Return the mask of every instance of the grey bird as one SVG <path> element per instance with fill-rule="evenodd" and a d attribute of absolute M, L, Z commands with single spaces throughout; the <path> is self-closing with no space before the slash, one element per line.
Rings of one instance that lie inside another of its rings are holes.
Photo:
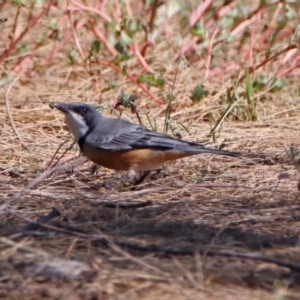
<path fill-rule="evenodd" d="M 97 164 L 110 169 L 119 170 L 148 171 L 159 168 L 165 162 L 189 156 L 206 153 L 236 157 L 241 156 L 241 153 L 207 148 L 200 144 L 177 139 L 167 135 L 152 131 L 143 126 L 121 119 L 106 117 L 102 115 L 92 106 L 84 103 L 72 102 L 74 103 L 58 103 L 51 106 L 52 108 L 56 108 L 64 113 L 66 122 L 72 134 L 79 145 L 82 152 L 88 159 Z"/>

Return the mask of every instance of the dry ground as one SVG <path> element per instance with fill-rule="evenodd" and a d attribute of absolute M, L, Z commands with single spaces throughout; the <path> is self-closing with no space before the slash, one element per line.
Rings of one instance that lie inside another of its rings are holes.
<path fill-rule="evenodd" d="M 299 107 L 295 101 L 278 107 L 271 102 L 265 104 L 269 116 L 256 123 L 225 121 L 213 147 L 226 140 L 227 148 L 248 153 L 265 153 L 266 159 L 243 158 L 239 159 L 207 155 L 192 157 L 166 165 L 161 173 L 148 179 L 139 189 L 132 191 L 128 188 L 128 180 L 125 175 L 101 168 L 94 174 L 90 173 L 91 164 L 87 163 L 70 170 L 53 173 L 17 199 L 6 213 L 1 212 L 0 239 L 1 262 L 0 279 L 0 298 L 16 299 L 117 299 L 300 299 L 300 273 L 265 261 L 213 255 L 210 251 L 233 251 L 264 255 L 295 264 L 300 265 L 299 242 L 300 202 L 297 187 L 298 173 L 288 154 L 290 146 L 299 147 Z M 23 82 L 10 94 L 10 111 L 20 135 L 31 152 L 21 148 L 18 140 L 11 128 L 4 104 L 0 116 L 3 126 L 1 130 L 1 204 L 3 204 L 45 170 L 60 143 L 69 136 L 60 113 L 49 109 L 48 103 L 63 98 L 46 85 L 36 99 L 24 99 L 24 93 L 32 95 L 31 87 Z M 187 108 L 174 113 L 171 118 L 174 127 L 187 139 L 205 141 L 211 125 L 204 121 L 201 114 L 213 99 L 207 99 L 200 106 Z M 54 206 L 60 213 L 41 228 L 27 227 L 28 223 L 49 214 Z M 150 114 L 151 118 L 155 117 L 160 129 L 163 123 L 162 107 L 155 107 Z M 138 102 L 143 118 L 149 110 L 145 99 Z M 78 153 L 74 147 L 63 158 L 67 159 Z M 134 116 L 125 109 L 123 117 L 136 121 Z M 188 126 L 189 134 L 179 126 L 179 121 Z M 67 92 L 67 100 L 74 91 L 60 88 L 61 92 Z M 59 155 L 70 145 L 71 141 L 60 149 Z M 44 93 L 47 89 L 52 91 L 50 97 Z M 105 114 L 110 116 L 110 110 L 106 109 Z M 195 254 L 182 255 L 184 251 Z M 112 101 L 105 101 L 107 108 Z M 83 101 L 82 96 L 74 99 Z M 191 119 L 197 120 L 188 124 Z"/>
<path fill-rule="evenodd" d="M 181 35 L 180 14 L 166 23 L 164 14 L 158 14 L 163 34 L 158 42 L 149 47 L 145 58 L 157 75 L 162 74 L 168 83 L 163 91 L 151 86 L 151 93 L 157 97 L 165 97 L 177 73 L 174 91 L 175 99 L 170 120 L 175 132 L 192 141 L 209 142 L 209 146 L 216 147 L 224 142 L 227 149 L 244 152 L 247 156 L 238 159 L 205 155 L 188 158 L 166 165 L 160 174 L 154 175 L 136 190 L 130 190 L 127 175 L 100 168 L 92 175 L 90 163 L 51 173 L 29 189 L 24 189 L 52 167 L 72 142 L 60 113 L 49 108 L 49 102 L 74 100 L 103 105 L 105 115 L 117 115 L 111 107 L 119 92 L 111 86 L 119 86 L 128 93 L 139 93 L 140 97 L 136 104 L 146 126 L 150 127 L 146 115 L 162 132 L 166 105 L 159 105 L 143 93 L 119 71 L 107 66 L 115 56 L 102 45 L 98 63 L 89 64 L 79 54 L 73 65 L 67 63 L 70 51 L 76 49 L 77 38 L 85 55 L 89 55 L 91 42 L 96 38 L 91 29 L 95 25 L 107 38 L 118 37 L 103 20 L 86 11 L 71 9 L 73 22 L 66 8 L 72 1 L 54 1 L 51 11 L 32 28 L 1 63 L 0 98 L 0 179 L 1 185 L 0 208 L 0 299 L 117 299 L 190 299 L 237 299 L 300 299 L 299 248 L 300 219 L 297 163 L 291 159 L 291 148 L 300 149 L 299 121 L 300 117 L 299 92 L 299 68 L 284 73 L 298 61 L 299 37 L 293 39 L 293 24 L 298 25 L 298 7 L 295 1 L 295 16 L 287 21 L 285 13 L 287 1 L 279 1 L 275 7 L 262 7 L 257 12 L 257 23 L 236 39 L 246 37 L 245 42 L 217 44 L 212 56 L 211 70 L 216 72 L 208 78 L 204 76 L 208 59 L 208 49 L 196 43 L 196 52 L 186 53 L 179 62 L 177 58 L 181 47 L 188 46 L 193 37 L 188 40 Z M 208 134 L 229 104 L 226 89 L 235 85 L 243 75 L 246 66 L 259 66 L 251 76 L 263 75 L 270 80 L 270 75 L 287 74 L 288 87 L 274 94 L 263 89 L 253 91 L 252 107 L 247 104 L 244 80 L 238 87 L 236 93 L 240 100 L 217 132 L 214 144 Z M 13 1 L 0 1 L 0 6 L 5 8 L 0 12 L 0 54 L 4 53 L 31 21 L 31 4 L 16 6 Z M 102 1 L 113 4 L 107 11 L 113 20 L 116 15 L 120 17 L 114 3 L 131 4 L 135 18 L 143 20 L 150 17 L 133 1 Z M 203 84 L 211 95 L 194 104 L 189 97 L 197 84 Z M 147 73 L 134 56 L 122 63 L 135 76 Z M 286 20 L 287 31 L 272 40 L 281 8 L 281 22 Z M 203 19 L 209 29 L 208 37 L 213 33 L 215 24 L 210 11 Z M 79 155 L 78 149 L 74 147 L 63 156 L 60 165 Z M 298 48 L 268 61 L 269 56 L 288 48 L 293 43 L 298 43 Z M 224 32 L 230 34 L 253 18 L 249 10 L 249 16 Z M 10 81 L 6 74 L 17 74 L 19 79 L 5 96 Z M 140 49 L 145 40 L 141 31 L 133 39 Z M 137 122 L 137 118 L 124 108 L 122 117 Z M 257 109 L 258 122 L 250 122 L 253 115 L 251 109 Z M 18 138 L 12 128 L 9 113 L 18 131 Z M 69 141 L 56 153 L 59 145 L 69 137 Z M 59 31 L 51 23 L 60 20 Z M 266 1 L 248 1 L 255 6 Z M 82 1 L 93 6 L 98 1 Z M 280 265 L 280 261 L 290 263 L 290 267 Z M 42 7 L 40 1 L 36 1 L 39 13 Z M 20 147 L 19 137 L 28 149 Z M 91 18 L 91 23 L 80 22 Z M 37 226 L 36 220 L 44 224 Z"/>

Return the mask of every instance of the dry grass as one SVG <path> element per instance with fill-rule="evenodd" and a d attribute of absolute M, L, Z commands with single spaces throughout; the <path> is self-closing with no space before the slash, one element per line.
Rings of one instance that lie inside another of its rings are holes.
<path fill-rule="evenodd" d="M 14 238 L 14 234 L 21 231 L 27 222 L 10 213 L 2 214 L 1 235 L 7 238 L 1 239 L 1 292 L 3 297 L 18 298 L 22 295 L 27 295 L 28 299 L 40 295 L 50 298 L 91 299 L 122 299 L 126 297 L 132 299 L 169 299 L 174 296 L 178 299 L 220 299 L 270 299 L 281 293 L 283 298 L 299 298 L 299 275 L 287 269 L 263 262 L 206 255 L 176 256 L 151 253 L 151 245 L 176 249 L 222 249 L 259 253 L 300 264 L 298 245 L 299 227 L 299 201 L 297 187 L 298 175 L 285 150 L 292 145 L 299 148 L 297 113 L 295 109 L 289 113 L 275 115 L 268 120 L 257 123 L 225 123 L 218 140 L 229 139 L 228 148 L 236 150 L 266 153 L 269 160 L 268 164 L 253 162 L 249 159 L 238 159 L 210 156 L 193 157 L 167 165 L 158 178 L 146 182 L 139 191 L 130 191 L 119 179 L 124 175 L 100 168 L 94 176 L 90 174 L 90 163 L 76 168 L 72 171 L 53 174 L 23 196 L 11 207 L 11 211 L 30 220 L 35 220 L 49 213 L 52 207 L 58 208 L 62 215 L 50 221 L 48 225 L 82 233 L 86 236 L 75 236 L 70 232 L 59 232 L 52 228 L 45 228 L 25 233 L 24 237 Z M 68 135 L 63 121 L 57 111 L 52 111 L 45 104 L 35 105 L 34 110 L 30 101 L 17 110 L 14 104 L 11 112 L 22 137 L 32 152 L 22 150 L 8 123 L 6 113 L 2 113 L 1 118 L 6 119 L 2 131 L 2 163 L 1 186 L 3 202 L 23 187 L 46 167 L 58 146 Z M 190 136 L 181 131 L 190 140 L 205 140 L 209 131 L 209 124 L 195 121 L 189 128 Z M 150 247 L 147 253 L 131 250 L 117 246 L 116 242 L 135 243 Z M 150 205 L 139 208 L 122 209 L 122 204 L 139 203 L 151 200 Z M 109 245 L 92 241 L 94 236 L 107 238 Z M 110 191 L 102 186 L 103 180 L 112 182 Z M 19 178 L 10 177 L 9 169 L 19 173 Z M 278 176 L 283 173 L 288 173 L 289 177 L 279 181 Z M 107 207 L 107 203 L 119 203 L 120 207 Z M 187 114 L 182 112 L 179 119 L 184 120 Z M 67 156 L 76 153 L 74 148 Z M 190 115 L 199 113 L 195 110 Z"/>
<path fill-rule="evenodd" d="M 13 201 L 7 210 L 0 211 L 0 297 L 14 299 L 126 299 L 300 299 L 300 277 L 298 272 L 263 261 L 213 255 L 210 251 L 231 251 L 259 254 L 300 265 L 299 247 L 300 219 L 298 184 L 298 172 L 289 154 L 290 146 L 300 150 L 299 124 L 300 112 L 298 89 L 298 69 L 289 74 L 289 86 L 277 93 L 270 94 L 265 89 L 256 93 L 258 122 L 242 121 L 244 112 L 248 116 L 248 108 L 241 85 L 236 90 L 242 99 L 216 134 L 215 143 L 209 136 L 211 128 L 227 107 L 227 88 L 236 84 L 238 73 L 232 80 L 233 72 L 211 78 L 205 88 L 218 91 L 196 104 L 189 99 L 192 89 L 202 80 L 203 70 L 199 66 L 187 64 L 180 67 L 174 93 L 176 97 L 170 119 L 175 133 L 179 131 L 185 140 L 208 142 L 211 147 L 225 142 L 227 149 L 263 155 L 267 158 L 244 158 L 238 159 L 206 155 L 193 157 L 167 164 L 161 173 L 148 179 L 137 191 L 131 191 L 125 174 L 101 168 L 91 175 L 91 163 L 86 163 L 72 169 L 53 173 Z M 97 65 L 91 74 L 83 64 L 67 65 L 64 56 L 57 56 L 46 66 L 20 72 L 19 79 L 8 94 L 9 110 L 19 135 L 30 151 L 22 148 L 9 120 L 4 101 L 8 85 L 0 86 L 0 93 L 3 100 L 0 105 L 1 134 L 0 147 L 0 171 L 1 193 L 0 206 L 8 201 L 48 168 L 51 161 L 53 165 L 72 143 L 71 139 L 60 149 L 52 161 L 55 151 L 70 136 L 60 113 L 49 108 L 49 102 L 75 100 L 104 105 L 104 115 L 115 116 L 120 113 L 111 107 L 119 91 L 106 88 L 110 81 L 118 82 L 128 93 L 139 93 L 140 97 L 136 104 L 146 126 L 150 127 L 145 114 L 162 130 L 165 118 L 166 104 L 159 105 L 129 81 L 108 66 Z M 176 65 L 167 59 L 166 52 L 171 58 L 178 50 L 169 39 L 176 39 L 176 19 L 170 21 L 169 28 L 174 34 L 148 52 L 148 57 L 158 58 L 150 65 L 156 70 L 170 63 L 172 67 L 166 75 L 167 81 L 172 82 Z M 31 223 L 50 213 L 54 206 L 61 213 L 37 229 Z M 157 247 L 179 251 L 200 250 L 191 255 L 173 255 L 154 252 Z M 80 154 L 75 145 L 59 163 L 68 161 Z M 145 72 L 133 58 L 129 65 L 138 75 Z M 220 55 L 220 63 L 234 58 L 234 49 L 229 49 L 224 58 Z M 121 117 L 137 122 L 136 117 L 124 108 Z M 160 89 L 152 88 L 151 93 L 161 96 Z M 142 251 L 129 245 L 137 245 L 148 249 Z M 236 56 L 236 64 L 243 65 L 241 58 Z M 40 50 L 51 50 L 50 43 Z M 84 33 L 79 40 L 84 44 Z M 109 56 L 104 49 L 105 60 Z M 275 63 L 270 68 L 277 69 Z"/>

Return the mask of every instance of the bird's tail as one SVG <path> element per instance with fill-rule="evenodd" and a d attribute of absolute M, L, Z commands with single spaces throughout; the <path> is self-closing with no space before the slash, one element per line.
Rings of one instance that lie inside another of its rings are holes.
<path fill-rule="evenodd" d="M 243 155 L 239 152 L 229 151 L 225 150 L 221 150 L 209 148 L 202 147 L 204 148 L 191 147 L 190 149 L 192 153 L 198 154 L 203 153 L 207 153 L 219 155 L 230 156 L 235 157 L 239 157 Z"/>

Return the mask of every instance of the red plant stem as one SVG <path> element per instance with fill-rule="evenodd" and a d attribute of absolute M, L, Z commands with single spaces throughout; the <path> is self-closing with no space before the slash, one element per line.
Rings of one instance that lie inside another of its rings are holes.
<path fill-rule="evenodd" d="M 30 55 L 27 55 L 17 62 L 13 68 L 11 69 L 10 73 L 14 73 L 18 75 L 20 78 L 20 73 L 21 71 L 25 66 L 26 65 L 31 62 L 32 62 L 33 54 L 28 54 Z"/>
<path fill-rule="evenodd" d="M 134 17 L 134 16 L 131 9 L 129 1 L 128 0 L 123 2 L 126 2 L 124 3 L 125 5 L 127 16 L 129 19 L 133 19 Z"/>
<path fill-rule="evenodd" d="M 231 35 L 234 36 L 236 35 L 245 28 L 256 21 L 256 15 L 254 15 L 250 18 L 248 18 L 242 22 L 231 31 Z"/>
<path fill-rule="evenodd" d="M 141 47 L 141 52 L 140 50 L 142 57 L 145 57 L 146 56 L 146 52 L 149 46 L 154 46 L 154 41 L 152 40 L 148 40 L 148 36 L 147 39 L 147 41 L 143 43 Z"/>
<path fill-rule="evenodd" d="M 298 68 L 300 65 L 300 59 L 298 59 L 296 63 L 292 66 L 291 66 L 288 68 L 278 73 L 276 77 L 279 78 L 283 77 L 289 73 L 296 68 Z"/>
<path fill-rule="evenodd" d="M 247 17 L 248 18 L 242 19 L 240 23 L 236 24 L 232 30 L 231 35 L 233 31 L 237 33 L 239 30 L 236 32 L 236 28 L 241 27 L 239 26 L 245 27 L 242 24 L 248 21 L 249 20 L 250 20 L 259 12 L 266 8 L 269 5 L 262 4 L 258 6 L 258 8 L 251 12 Z"/>
<path fill-rule="evenodd" d="M 52 5 L 53 4 L 57 1 L 55 0 L 50 0 L 50 1 L 43 11 L 35 18 L 34 18 L 29 22 L 27 26 L 19 36 L 13 41 L 11 43 L 8 49 L 5 50 L 0 57 L 0 64 L 8 57 L 15 48 L 19 42 L 28 32 L 31 29 L 35 26 L 38 22 L 49 10 Z"/>
<path fill-rule="evenodd" d="M 218 76 L 218 75 L 230 72 L 231 71 L 239 71 L 240 69 L 240 65 L 236 63 L 231 63 L 229 64 L 228 64 L 224 67 L 217 67 L 211 70 L 210 71 L 210 77 Z"/>
<path fill-rule="evenodd" d="M 293 45 L 289 45 L 284 49 L 278 52 L 272 56 L 269 57 L 256 66 L 254 67 L 250 67 L 249 69 L 249 73 L 251 74 L 258 69 L 268 63 L 268 62 L 273 60 L 280 55 L 288 51 L 297 47 L 298 46 Z M 246 75 L 243 75 L 238 81 L 239 83 L 244 80 Z"/>
<path fill-rule="evenodd" d="M 157 11 L 157 9 L 159 6 L 160 1 L 158 0 L 154 0 L 152 5 L 150 18 L 148 26 L 150 32 L 154 31 L 153 30 L 153 27 L 155 18 Z"/>
<path fill-rule="evenodd" d="M 215 15 L 215 19 L 217 20 L 225 15 L 229 12 L 230 12 L 232 8 L 234 8 L 237 4 L 236 2 L 232 2 L 227 5 L 223 6 L 217 11 Z"/>
<path fill-rule="evenodd" d="M 255 17 L 256 21 L 254 22 L 252 27 L 251 28 L 250 39 L 250 43 L 249 50 L 247 52 L 244 59 L 249 61 L 248 65 L 251 66 L 253 66 L 254 63 L 253 58 L 253 50 L 255 46 L 255 36 L 257 21 L 258 21 L 260 17 L 260 13 L 258 13 Z"/>
<path fill-rule="evenodd" d="M 80 3 L 75 0 L 71 0 L 72 3 L 76 6 L 82 10 L 91 12 L 96 14 L 102 18 L 103 20 L 107 22 L 111 22 L 112 21 L 110 17 L 107 15 L 101 10 L 99 10 L 95 8 L 88 6 L 86 6 Z"/>
<path fill-rule="evenodd" d="M 292 59 L 294 60 L 293 56 L 294 57 L 298 52 L 299 54 L 299 48 L 297 48 L 295 49 L 289 50 L 286 54 L 282 60 L 281 65 L 283 65 L 288 62 L 288 61 Z"/>
<path fill-rule="evenodd" d="M 111 45 L 104 34 L 100 31 L 96 25 L 92 24 L 92 26 L 91 28 L 93 32 L 98 39 L 104 44 L 107 49 L 112 55 L 114 57 L 118 54 L 117 50 Z"/>
<path fill-rule="evenodd" d="M 83 52 L 78 39 L 76 33 L 75 27 L 74 25 L 71 10 L 70 12 L 69 10 L 68 15 L 70 22 L 72 33 L 75 43 L 82 60 L 83 61 L 85 60 L 85 56 Z"/>
<path fill-rule="evenodd" d="M 154 0 L 154 2 L 152 5 L 150 18 L 148 26 L 150 32 L 152 32 L 154 28 L 154 23 L 155 17 L 157 13 L 157 10 L 159 6 L 160 5 L 159 0 Z M 141 50 L 141 56 L 144 57 L 146 56 L 146 53 L 149 45 L 151 45 L 151 42 L 148 41 L 148 30 L 146 33 L 146 41 L 143 46 Z"/>
<path fill-rule="evenodd" d="M 96 1 L 96 7 L 99 6 L 99 10 L 102 12 L 105 6 L 108 1 L 109 0 L 102 0 L 101 3 L 98 3 L 98 6 Z"/>
<path fill-rule="evenodd" d="M 205 66 L 206 71 L 205 72 L 205 78 L 208 78 L 209 76 L 211 60 L 212 60 L 212 55 L 213 47 L 215 39 L 216 36 L 219 31 L 219 29 L 220 28 L 216 27 L 213 33 L 209 42 L 207 59 Z"/>
<path fill-rule="evenodd" d="M 149 66 L 144 58 L 139 51 L 137 46 L 135 45 L 134 44 L 131 48 L 131 49 L 135 54 L 143 68 L 144 68 L 146 72 L 153 73 L 154 73 L 153 69 Z"/>
<path fill-rule="evenodd" d="M 192 13 L 191 11 L 189 23 L 192 28 L 199 20 L 200 20 L 203 15 L 207 10 L 209 8 L 213 1 L 211 0 L 206 0 L 200 4 Z"/>
<path fill-rule="evenodd" d="M 139 87 L 142 91 L 159 104 L 166 104 L 166 102 L 165 100 L 158 97 L 149 91 L 144 84 L 140 83 L 135 76 L 129 73 L 127 73 L 126 76 L 127 78 Z M 97 62 L 102 65 L 109 67 L 120 73 L 121 73 L 121 68 L 117 66 L 111 62 L 100 60 L 97 61 Z"/>
<path fill-rule="evenodd" d="M 62 42 L 55 47 L 51 52 L 40 64 L 42 66 L 48 64 L 49 62 L 56 53 L 61 49 L 62 49 L 67 42 L 72 36 L 72 31 L 69 32 L 69 33 L 65 35 L 65 37 Z M 82 19 L 81 21 L 76 24 L 75 29 L 78 30 L 85 25 L 88 20 L 86 19 Z"/>
<path fill-rule="evenodd" d="M 113 16 L 114 16 L 113 18 L 116 22 L 116 24 L 120 24 L 122 19 L 122 15 L 120 5 L 120 0 L 115 0 L 114 3 L 115 3 L 115 7 L 112 12 Z M 129 1 L 124 1 L 127 2 Z M 130 16 L 129 17 L 130 19 Z"/>
<path fill-rule="evenodd" d="M 33 54 L 30 54 L 26 55 L 17 61 L 13 67 L 11 69 L 11 73 L 17 73 L 20 77 L 20 72 L 24 67 L 26 64 L 30 62 L 33 57 Z M 65 13 L 57 23 L 58 26 L 62 26 L 65 21 L 68 17 Z M 47 35 L 49 38 L 54 32 L 54 30 L 49 30 L 49 33 L 48 31 Z M 38 49 L 38 46 L 36 46 L 34 51 Z"/>
<path fill-rule="evenodd" d="M 277 28 L 277 24 L 278 18 L 279 13 L 283 6 L 283 3 L 278 3 L 277 6 L 276 10 L 273 15 L 272 19 L 268 25 L 267 29 L 262 32 L 260 37 L 258 41 L 258 44 L 261 45 L 265 43 L 267 39 L 268 40 L 269 40 L 273 30 L 274 30 Z M 269 45 L 269 42 L 268 43 Z"/>
<path fill-rule="evenodd" d="M 6 1 L 1 1 L 0 4 L 0 11 L 1 11 L 6 3 Z"/>

